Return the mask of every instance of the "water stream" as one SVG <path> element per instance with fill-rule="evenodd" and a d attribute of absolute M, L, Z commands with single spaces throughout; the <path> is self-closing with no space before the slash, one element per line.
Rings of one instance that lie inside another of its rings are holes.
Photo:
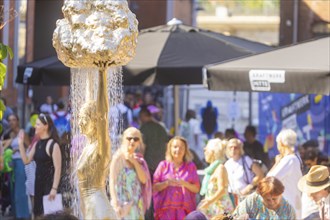
<path fill-rule="evenodd" d="M 97 86 L 98 78 L 98 68 L 71 68 L 71 81 L 70 98 L 72 110 L 71 133 L 72 137 L 70 155 L 70 167 L 69 176 L 64 184 L 66 190 L 70 191 L 69 196 L 69 203 L 74 215 L 82 219 L 78 187 L 78 181 L 76 173 L 77 172 L 76 167 L 77 161 L 83 149 L 86 145 L 86 138 L 80 132 L 77 119 L 81 106 L 88 100 L 96 100 L 98 85 Z M 110 108 L 109 115 L 109 134 L 111 141 L 112 155 L 118 148 L 120 143 L 120 139 L 123 128 L 123 121 L 121 118 L 121 112 L 116 108 L 116 104 L 123 103 L 122 68 L 121 67 L 115 67 L 111 68 L 108 68 L 107 75 L 107 88 L 109 107 Z M 107 194 L 110 195 L 107 183 Z"/>

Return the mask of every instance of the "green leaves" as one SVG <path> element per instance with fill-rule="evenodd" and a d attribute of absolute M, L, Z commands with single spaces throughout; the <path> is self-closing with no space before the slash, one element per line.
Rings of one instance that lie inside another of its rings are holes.
<path fill-rule="evenodd" d="M 1 120 L 3 116 L 3 112 L 7 109 L 6 108 L 2 100 L 0 100 L 0 118 Z"/>
<path fill-rule="evenodd" d="M 6 65 L 2 63 L 3 59 L 7 58 L 8 54 L 10 59 L 14 58 L 13 57 L 13 54 L 12 49 L 8 46 L 1 43 L 0 44 L 0 92 L 1 92 L 5 79 L 6 75 L 7 67 Z M 3 113 L 5 110 L 6 109 L 4 104 L 3 103 L 1 99 L 0 101 L 0 120 L 2 120 L 3 114 Z M 0 130 L 2 130 L 2 126 L 0 124 Z"/>
<path fill-rule="evenodd" d="M 1 43 L 0 44 L 0 91 L 2 90 L 2 86 L 3 86 L 6 74 L 7 69 L 6 65 L 2 63 L 3 59 L 7 58 L 8 54 L 10 59 L 14 58 L 13 57 L 13 54 L 12 49 L 8 46 Z"/>
<path fill-rule="evenodd" d="M 0 98 L 0 120 L 2 120 L 4 111 L 6 110 L 6 108 L 2 100 Z M 3 127 L 1 123 L 0 126 L 0 133 L 2 133 Z"/>
<path fill-rule="evenodd" d="M 0 91 L 2 90 L 2 86 L 3 86 L 6 74 L 7 66 L 0 62 Z"/>
<path fill-rule="evenodd" d="M 1 43 L 0 44 L 0 59 L 1 61 L 7 57 L 9 53 L 9 58 L 11 59 L 13 58 L 13 54 L 12 49 L 8 46 Z"/>

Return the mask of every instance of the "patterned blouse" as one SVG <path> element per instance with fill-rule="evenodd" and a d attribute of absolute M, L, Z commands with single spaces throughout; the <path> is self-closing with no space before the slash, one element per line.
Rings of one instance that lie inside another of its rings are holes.
<path fill-rule="evenodd" d="M 136 173 L 134 169 L 132 168 L 124 167 L 119 173 L 117 181 L 117 185 L 115 186 L 117 195 L 119 200 L 122 205 L 126 202 L 133 202 L 130 211 L 127 216 L 126 216 L 122 219 L 135 219 L 139 220 L 144 219 L 144 211 L 141 185 L 139 181 Z"/>
<path fill-rule="evenodd" d="M 261 219 L 282 220 L 289 219 L 291 220 L 296 218 L 294 209 L 293 208 L 282 196 L 282 199 L 280 207 L 276 210 L 272 210 L 267 208 L 263 203 L 263 199 L 260 195 L 255 192 L 250 195 L 246 197 L 246 199 L 239 203 L 239 204 L 233 214 L 239 216 L 246 214 L 250 215 L 249 216 L 249 219 Z"/>

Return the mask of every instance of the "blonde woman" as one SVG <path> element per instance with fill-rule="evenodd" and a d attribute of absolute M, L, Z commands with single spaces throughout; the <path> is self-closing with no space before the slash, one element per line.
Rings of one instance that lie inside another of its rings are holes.
<path fill-rule="evenodd" d="M 297 139 L 297 135 L 293 130 L 289 129 L 284 129 L 277 135 L 276 140 L 277 144 L 277 148 L 279 152 L 275 159 L 275 163 L 267 175 L 268 176 L 273 176 L 279 179 L 283 184 L 285 188 L 283 195 L 294 208 L 296 212 L 297 219 L 301 219 L 301 194 L 297 186 L 298 181 L 302 177 L 301 166 L 300 158 L 294 153 L 294 147 L 296 143 Z"/>
<path fill-rule="evenodd" d="M 154 211 L 155 220 L 176 219 L 180 220 L 185 218 L 187 214 L 196 209 L 196 195 L 199 191 L 200 185 L 196 167 L 192 160 L 192 155 L 188 147 L 187 141 L 183 137 L 177 136 L 169 141 L 166 152 L 166 160 L 160 162 L 153 176 L 153 189 Z"/>
<path fill-rule="evenodd" d="M 227 190 L 228 188 L 228 177 L 226 169 L 224 165 L 225 159 L 225 155 L 226 145 L 227 141 L 221 141 L 219 138 L 209 140 L 205 148 L 204 149 L 204 153 L 206 162 L 210 164 L 205 170 L 205 175 L 203 180 L 201 189 L 200 194 L 206 197 L 200 203 L 198 209 L 204 213 L 210 218 L 220 213 L 229 212 L 233 211 L 233 205 L 231 201 Z"/>
<path fill-rule="evenodd" d="M 233 138 L 228 141 L 227 148 L 227 157 L 229 158 L 225 165 L 228 175 L 229 182 L 229 186 L 228 190 L 232 197 L 234 203 L 236 207 L 239 201 L 243 200 L 245 196 L 249 195 L 253 191 L 257 184 L 264 176 L 263 172 L 261 168 L 258 164 L 254 163 L 252 159 L 248 156 L 244 155 L 243 144 L 238 138 Z"/>
<path fill-rule="evenodd" d="M 111 203 L 120 219 L 144 219 L 145 212 L 149 208 L 151 200 L 151 180 L 148 168 L 145 160 L 140 152 L 143 152 L 144 146 L 141 133 L 137 128 L 131 127 L 124 131 L 121 147 L 115 153 L 111 162 L 110 169 L 110 183 Z"/>

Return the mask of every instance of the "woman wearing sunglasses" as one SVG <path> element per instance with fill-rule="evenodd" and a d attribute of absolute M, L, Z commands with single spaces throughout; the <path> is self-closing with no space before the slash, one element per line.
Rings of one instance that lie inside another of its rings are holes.
<path fill-rule="evenodd" d="M 144 215 L 147 209 L 149 208 L 151 200 L 151 182 L 148 167 L 142 155 L 144 148 L 141 132 L 132 126 L 124 131 L 121 147 L 115 153 L 111 162 L 110 169 L 110 183 L 111 203 L 120 219 L 144 219 Z"/>
<path fill-rule="evenodd" d="M 36 163 L 35 189 L 34 204 L 34 215 L 39 216 L 44 213 L 43 206 L 43 196 L 48 195 L 48 200 L 54 200 L 56 196 L 60 182 L 61 172 L 61 151 L 60 147 L 58 143 L 59 140 L 57 132 L 53 122 L 50 116 L 41 113 L 36 121 L 35 130 L 35 135 L 41 138 L 34 145 L 27 156 L 23 143 L 24 141 L 24 132 L 20 132 L 19 137 L 19 150 L 24 164 L 29 164 L 33 159 Z"/>

